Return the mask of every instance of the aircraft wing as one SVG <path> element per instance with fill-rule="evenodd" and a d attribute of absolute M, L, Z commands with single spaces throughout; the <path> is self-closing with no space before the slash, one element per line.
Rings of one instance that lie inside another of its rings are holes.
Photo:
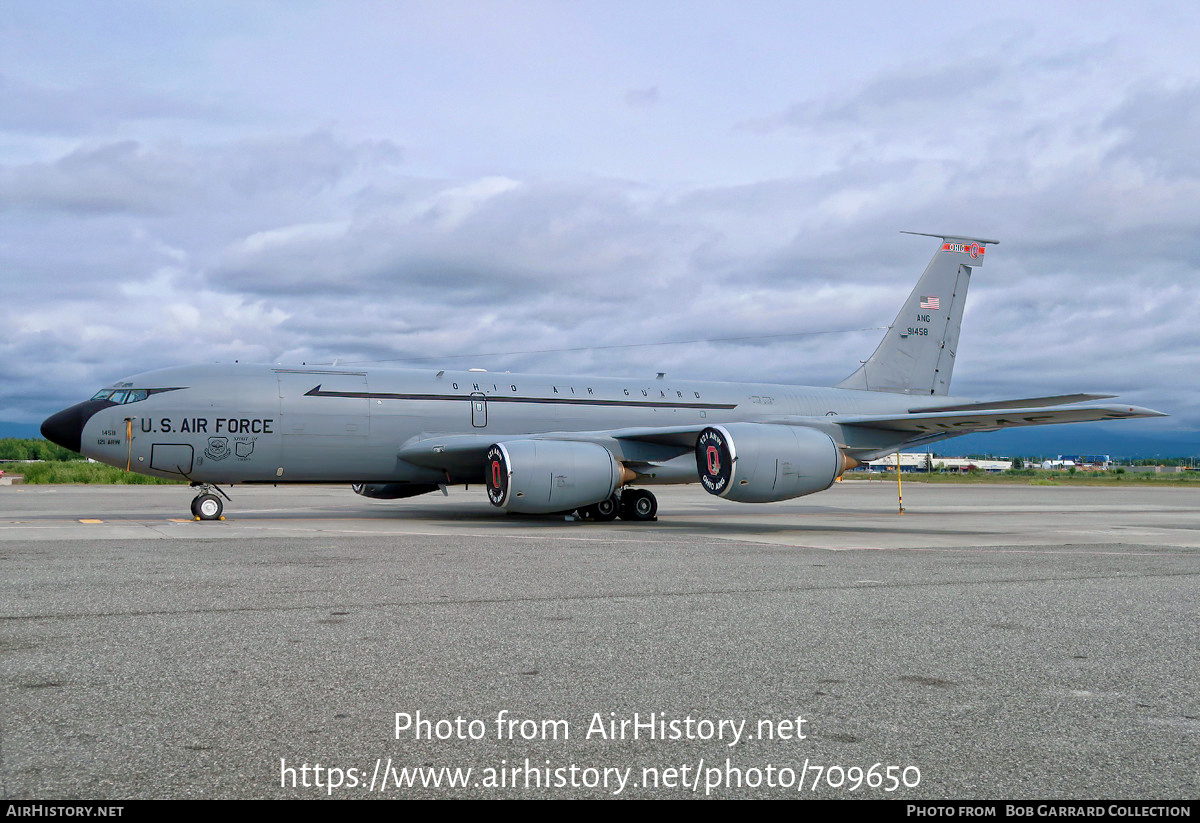
<path fill-rule="evenodd" d="M 876 459 L 904 448 L 927 444 L 963 434 L 987 432 L 1014 427 L 1168 416 L 1163 413 L 1142 407 L 1114 405 L 1092 406 L 1059 406 L 1008 408 L 998 408 L 901 414 L 859 415 L 841 415 L 830 418 L 798 418 L 776 421 L 793 425 L 812 425 L 824 427 L 839 443 L 847 455 L 861 461 Z M 836 422 L 837 435 L 826 427 L 831 419 Z"/>
<path fill-rule="evenodd" d="M 1027 407 L 1014 407 L 1011 401 L 973 404 L 897 414 L 835 415 L 817 417 L 785 416 L 760 420 L 754 422 L 806 426 L 827 429 L 831 427 L 870 429 L 901 433 L 927 434 L 965 433 L 996 430 L 1010 427 L 1168 416 L 1163 413 L 1142 407 L 1113 405 L 1096 406 L 1034 405 Z M 690 448 L 694 445 L 696 436 L 711 424 L 704 423 L 695 425 L 655 428 L 629 428 L 591 434 L 607 436 L 616 439 Z M 1092 397 L 1094 395 L 1064 395 L 1063 398 Z M 557 436 L 563 439 L 573 439 L 572 433 Z M 1049 400 L 1055 398 L 1032 398 L 1031 400 Z"/>
<path fill-rule="evenodd" d="M 1143 407 L 1116 405 L 1077 406 L 1071 405 L 1012 407 L 1012 400 L 968 405 L 952 410 L 884 414 L 834 415 L 815 417 L 787 416 L 755 421 L 763 423 L 813 427 L 825 432 L 851 457 L 860 460 L 873 459 L 913 445 L 937 441 L 964 434 L 993 431 L 1013 427 L 1168 416 L 1163 413 Z M 614 430 L 604 434 L 621 444 L 637 443 L 662 447 L 667 453 L 660 459 L 668 459 L 673 448 L 675 457 L 693 449 L 697 436 L 708 425 Z M 1079 395 L 1064 395 L 1063 398 L 1075 398 Z M 1034 402 L 1051 398 L 1033 398 Z"/>
<path fill-rule="evenodd" d="M 594 442 L 606 447 L 624 461 L 635 463 L 653 463 L 672 459 L 693 449 L 698 435 L 708 424 L 687 426 L 628 428 L 602 431 L 462 435 L 448 434 L 427 434 L 406 443 L 398 450 L 397 457 L 414 465 L 457 474 L 476 470 L 481 466 L 488 449 L 497 442 L 528 439 Z"/>
<path fill-rule="evenodd" d="M 964 434 L 993 431 L 1013 427 L 1167 416 L 1151 409 L 1125 405 L 1009 407 L 1003 402 L 973 405 L 961 410 L 890 414 L 842 415 L 814 417 L 787 416 L 755 421 L 768 424 L 814 427 L 828 433 L 848 454 L 859 459 L 872 459 L 903 447 Z M 458 475 L 477 472 L 490 446 L 499 441 L 532 439 L 592 442 L 610 449 L 623 463 L 655 465 L 691 452 L 699 434 L 712 423 L 696 424 L 659 427 L 636 427 L 597 431 L 514 434 L 426 434 L 409 441 L 398 450 L 397 457 L 411 464 Z"/>
<path fill-rule="evenodd" d="M 1012 409 L 1053 406 L 1109 399 L 1116 397 L 1115 395 L 1092 394 L 1074 394 L 1026 398 L 1002 401 L 985 401 L 953 405 L 919 407 L 910 409 L 911 413 L 962 411 L 1001 409 Z"/>
<path fill-rule="evenodd" d="M 951 411 L 919 412 L 897 415 L 839 415 L 834 418 L 838 425 L 912 433 L 964 433 L 996 430 L 1010 427 L 1168 416 L 1163 413 L 1142 407 L 1118 405 L 1088 406 L 1054 406 L 1019 408 L 1010 408 L 1001 404 L 967 410 Z M 795 418 L 795 424 L 801 424 L 814 418 Z"/>

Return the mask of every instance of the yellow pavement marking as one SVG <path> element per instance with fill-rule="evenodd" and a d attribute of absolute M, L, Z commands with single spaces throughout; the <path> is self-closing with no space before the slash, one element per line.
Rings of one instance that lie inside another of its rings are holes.
<path fill-rule="evenodd" d="M 80 519 L 78 522 L 88 524 L 96 524 L 103 523 L 103 520 L 95 519 Z"/>

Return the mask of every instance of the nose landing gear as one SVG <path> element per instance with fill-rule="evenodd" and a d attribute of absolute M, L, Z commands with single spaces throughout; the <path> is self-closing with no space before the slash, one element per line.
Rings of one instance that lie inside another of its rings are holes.
<path fill-rule="evenodd" d="M 192 487 L 197 489 L 198 493 L 191 503 L 190 507 L 194 520 L 224 520 L 222 515 L 223 505 L 221 498 L 211 492 L 215 491 L 229 501 L 228 496 L 215 485 L 193 482 Z"/>

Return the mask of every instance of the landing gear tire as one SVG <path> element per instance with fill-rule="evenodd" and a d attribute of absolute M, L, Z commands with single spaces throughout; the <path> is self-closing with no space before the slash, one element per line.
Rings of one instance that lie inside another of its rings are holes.
<path fill-rule="evenodd" d="M 619 498 L 615 495 L 591 506 L 586 507 L 583 511 L 587 517 L 597 522 L 609 522 L 617 518 L 620 508 Z"/>
<path fill-rule="evenodd" d="M 217 520 L 221 518 L 223 508 L 223 504 L 220 498 L 212 494 L 205 493 L 198 496 L 191 502 L 191 510 L 193 515 L 201 520 Z"/>
<path fill-rule="evenodd" d="M 625 520 L 646 522 L 656 520 L 657 508 L 657 500 L 651 492 L 643 489 L 625 491 L 621 496 L 620 517 Z"/>

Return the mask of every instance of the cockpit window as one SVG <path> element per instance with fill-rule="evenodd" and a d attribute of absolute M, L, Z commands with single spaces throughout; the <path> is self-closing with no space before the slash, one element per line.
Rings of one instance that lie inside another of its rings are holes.
<path fill-rule="evenodd" d="M 182 387 L 139 389 L 102 389 L 93 396 L 91 400 L 107 400 L 115 404 L 124 404 L 138 402 L 146 399 L 151 395 L 178 390 Z"/>

